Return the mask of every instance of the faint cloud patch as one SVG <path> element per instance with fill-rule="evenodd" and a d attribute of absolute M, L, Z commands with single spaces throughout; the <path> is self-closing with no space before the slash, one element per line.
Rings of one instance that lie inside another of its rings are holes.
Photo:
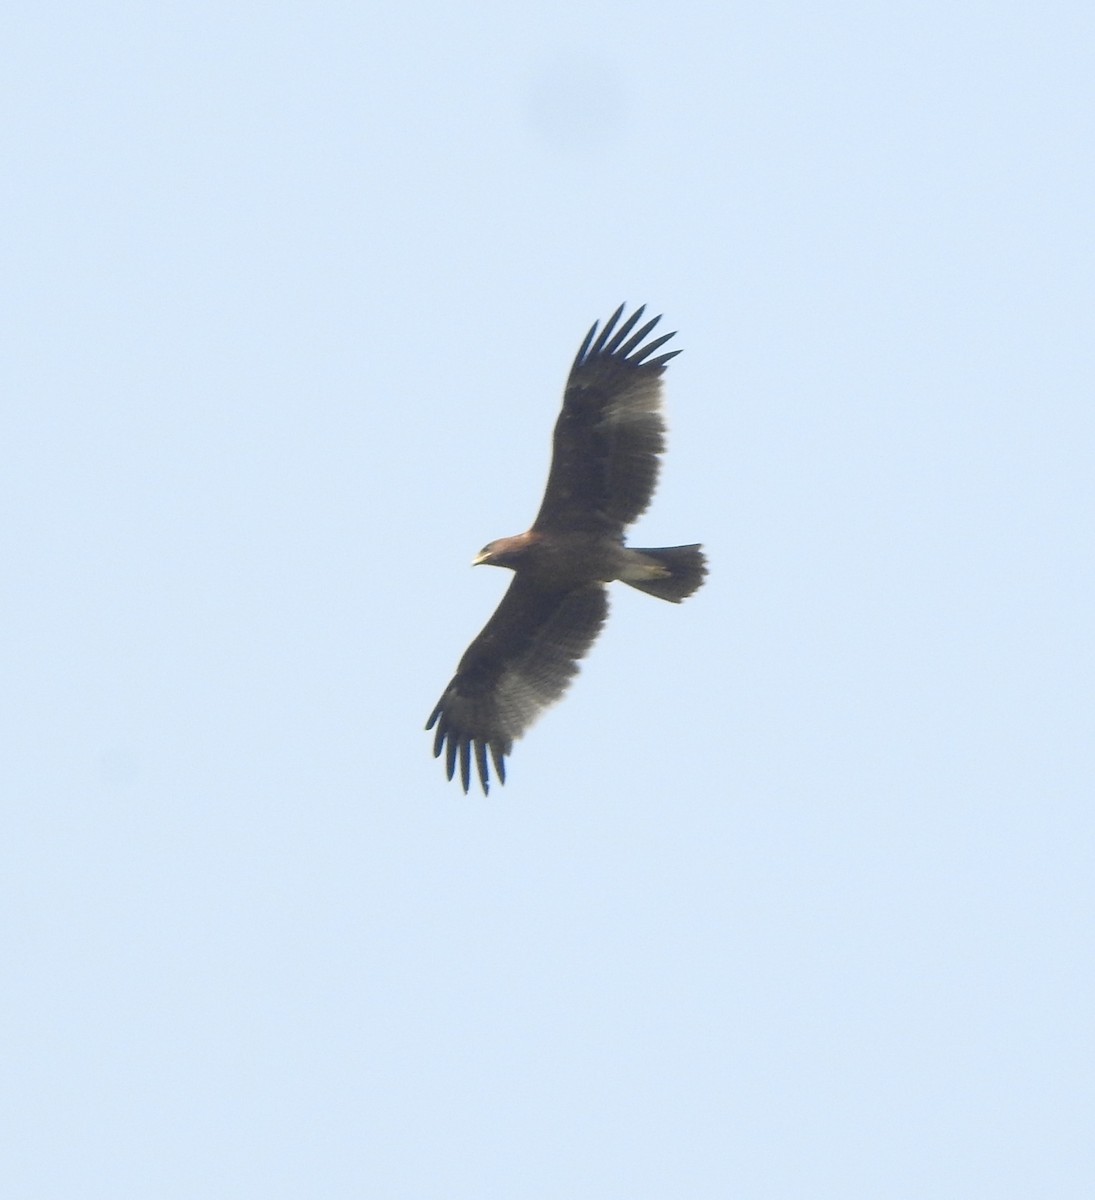
<path fill-rule="evenodd" d="M 579 155 L 602 154 L 619 142 L 626 125 L 625 88 L 619 72 L 605 57 L 568 55 L 557 56 L 533 69 L 526 84 L 524 106 L 527 125 L 533 136 L 553 150 Z"/>
<path fill-rule="evenodd" d="M 108 789 L 114 791 L 126 790 L 134 786 L 142 774 L 142 768 L 139 754 L 134 747 L 127 745 L 113 745 L 103 749 L 99 756 L 98 766 L 100 781 Z"/>

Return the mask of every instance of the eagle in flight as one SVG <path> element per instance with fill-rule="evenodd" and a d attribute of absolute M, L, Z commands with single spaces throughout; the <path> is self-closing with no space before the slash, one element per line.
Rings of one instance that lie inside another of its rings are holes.
<path fill-rule="evenodd" d="M 661 411 L 662 375 L 675 350 L 653 356 L 675 334 L 667 333 L 647 341 L 661 317 L 640 324 L 645 305 L 620 322 L 625 306 L 618 308 L 599 332 L 596 321 L 583 341 L 571 369 L 554 433 L 552 461 L 541 509 L 527 532 L 488 543 L 473 562 L 509 568 L 515 575 L 493 616 L 468 648 L 425 727 L 435 729 L 434 756 L 444 753 L 450 781 L 458 764 L 465 794 L 470 787 L 472 754 L 484 793 L 489 792 L 488 752 L 500 784 L 505 782 L 505 759 L 514 744 L 546 707 L 561 698 L 604 624 L 608 610 L 606 584 L 616 580 L 676 604 L 699 589 L 708 570 L 699 544 L 641 550 L 625 545 L 624 532 L 647 508 L 656 486 L 660 457 L 665 447 L 665 425 Z"/>

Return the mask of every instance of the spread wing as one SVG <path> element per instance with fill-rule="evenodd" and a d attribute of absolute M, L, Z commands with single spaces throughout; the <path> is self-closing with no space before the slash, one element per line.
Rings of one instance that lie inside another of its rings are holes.
<path fill-rule="evenodd" d="M 669 332 L 643 344 L 661 318 L 656 317 L 635 330 L 646 307 L 640 307 L 617 328 L 624 309 L 621 305 L 598 335 L 596 322 L 582 343 L 568 378 L 562 409 L 554 430 L 553 456 L 543 503 L 531 529 L 541 531 L 594 531 L 617 536 L 647 508 L 656 486 L 660 455 L 665 447 L 665 426 L 661 411 L 661 379 L 666 363 L 680 351 L 649 357 L 675 334 Z"/>
<path fill-rule="evenodd" d="M 466 651 L 454 676 L 431 715 L 425 728 L 435 727 L 434 757 L 445 750 L 448 779 L 452 779 L 458 758 L 464 792 L 470 788 L 472 749 L 484 793 L 489 791 L 488 749 L 500 784 L 505 782 L 505 756 L 511 753 L 513 741 L 524 733 L 544 708 L 562 696 L 607 617 L 607 594 L 602 584 L 590 584 L 566 591 L 546 591 L 517 573 L 492 618 Z"/>

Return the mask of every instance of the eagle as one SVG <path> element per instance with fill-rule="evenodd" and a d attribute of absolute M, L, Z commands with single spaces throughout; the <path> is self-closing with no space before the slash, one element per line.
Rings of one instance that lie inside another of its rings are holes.
<path fill-rule="evenodd" d="M 599 331 L 596 321 L 583 340 L 570 371 L 553 437 L 553 454 L 544 497 L 537 516 L 526 532 L 487 543 L 473 562 L 511 569 L 515 574 L 495 613 L 470 645 L 426 724 L 427 731 L 435 727 L 434 756 L 446 755 L 447 779 L 452 780 L 458 762 L 465 795 L 470 788 L 473 755 L 484 794 L 490 793 L 489 755 L 499 783 L 505 783 L 505 761 L 513 746 L 545 708 L 561 698 L 606 621 L 608 609 L 606 584 L 618 580 L 662 600 L 679 603 L 697 591 L 708 572 L 700 544 L 640 549 L 625 545 L 625 530 L 646 510 L 656 487 L 660 456 L 665 449 L 665 425 L 661 409 L 662 374 L 679 349 L 656 354 L 675 333 L 648 339 L 662 317 L 641 323 L 645 304 L 621 322 L 626 305 L 621 305 Z"/>

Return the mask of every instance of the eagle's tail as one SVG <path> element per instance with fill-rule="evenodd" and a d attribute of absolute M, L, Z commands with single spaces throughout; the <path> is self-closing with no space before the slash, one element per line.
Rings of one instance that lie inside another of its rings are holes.
<path fill-rule="evenodd" d="M 707 573 L 706 559 L 699 544 L 663 548 L 630 548 L 630 561 L 620 579 L 641 591 L 677 604 L 694 593 L 701 585 Z"/>

